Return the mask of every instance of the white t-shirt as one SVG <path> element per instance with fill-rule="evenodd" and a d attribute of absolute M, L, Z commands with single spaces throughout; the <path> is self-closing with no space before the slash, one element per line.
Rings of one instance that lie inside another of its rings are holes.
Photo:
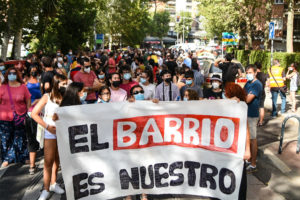
<path fill-rule="evenodd" d="M 144 92 L 144 96 L 145 100 L 150 100 L 154 98 L 155 92 L 155 86 L 154 84 L 150 84 L 146 86 L 142 84 L 140 84 L 143 88 Z"/>

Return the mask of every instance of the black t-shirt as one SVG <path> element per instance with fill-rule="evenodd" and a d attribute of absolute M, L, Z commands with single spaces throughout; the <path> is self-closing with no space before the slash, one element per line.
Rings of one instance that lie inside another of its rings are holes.
<path fill-rule="evenodd" d="M 256 78 L 262 83 L 263 87 L 263 93 L 261 94 L 265 95 L 265 91 L 264 90 L 268 76 L 268 75 L 262 72 L 257 72 Z"/>
<path fill-rule="evenodd" d="M 176 62 L 174 61 L 168 61 L 167 60 L 166 65 L 171 72 L 171 75 L 174 76 L 175 74 L 175 70 L 177 67 L 178 66 Z"/>
<path fill-rule="evenodd" d="M 54 71 L 51 71 L 43 72 L 41 76 L 41 81 L 43 85 L 42 90 L 43 94 L 47 92 L 50 92 L 52 88 L 52 83 L 54 75 L 55 77 L 56 71 L 52 70 Z M 49 83 L 50 84 L 50 88 L 46 91 L 45 90 L 45 83 Z"/>
<path fill-rule="evenodd" d="M 222 91 L 218 92 L 215 92 L 211 89 L 213 88 L 208 88 L 210 89 L 205 89 L 204 92 L 204 98 L 213 100 L 214 99 L 222 99 Z"/>
<path fill-rule="evenodd" d="M 108 57 L 106 55 L 102 55 L 100 59 L 101 63 L 101 67 L 105 66 L 106 61 L 108 61 Z"/>
<path fill-rule="evenodd" d="M 225 84 L 227 82 L 235 82 L 236 77 L 238 73 L 239 66 L 237 64 L 230 62 L 227 62 L 220 64 L 219 67 L 222 71 L 222 75 L 223 83 Z"/>

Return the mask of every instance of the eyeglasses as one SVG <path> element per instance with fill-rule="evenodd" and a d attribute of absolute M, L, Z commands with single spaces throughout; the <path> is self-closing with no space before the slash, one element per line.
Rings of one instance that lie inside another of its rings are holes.
<path fill-rule="evenodd" d="M 10 72 L 7 74 L 12 75 L 16 75 L 18 73 L 14 72 Z"/>
<path fill-rule="evenodd" d="M 133 92 L 133 96 L 134 95 L 140 94 L 138 93 L 144 94 L 144 91 L 142 90 L 138 91 Z"/>
<path fill-rule="evenodd" d="M 84 68 L 88 68 L 92 66 L 89 65 L 88 66 L 84 66 Z"/>
<path fill-rule="evenodd" d="M 110 95 L 110 93 L 108 92 L 107 93 L 103 93 L 100 95 Z"/>

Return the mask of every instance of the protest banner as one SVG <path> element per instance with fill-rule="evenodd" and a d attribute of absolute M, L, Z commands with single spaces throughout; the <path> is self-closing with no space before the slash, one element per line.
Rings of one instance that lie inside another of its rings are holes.
<path fill-rule="evenodd" d="M 63 176 L 68 200 L 77 199 L 89 200 L 94 199 L 110 199 L 143 193 L 148 194 L 180 194 L 219 198 L 223 200 L 238 199 L 243 167 L 243 156 L 245 151 L 247 110 L 247 105 L 243 102 L 238 103 L 230 100 L 218 100 L 210 101 L 204 100 L 202 101 L 176 102 L 161 102 L 157 104 L 145 101 L 130 103 L 126 102 L 62 107 L 57 110 L 59 119 L 56 123 L 57 129 L 57 138 Z"/>

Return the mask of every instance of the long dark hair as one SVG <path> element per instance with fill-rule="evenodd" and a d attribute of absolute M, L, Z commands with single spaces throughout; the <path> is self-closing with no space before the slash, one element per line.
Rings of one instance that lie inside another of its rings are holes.
<path fill-rule="evenodd" d="M 10 71 L 15 70 L 17 74 L 17 76 L 16 74 L 17 78 L 16 81 L 22 84 L 24 83 L 22 79 L 22 76 L 19 70 L 14 67 L 9 67 L 4 76 L 4 80 L 3 84 L 8 84 L 8 73 L 9 75 Z"/>
<path fill-rule="evenodd" d="M 57 103 L 55 104 L 60 104 L 61 100 L 62 100 L 62 96 L 60 92 L 59 91 L 59 84 L 62 80 L 63 81 L 67 80 L 67 76 L 66 78 L 65 76 L 60 74 L 56 74 L 53 78 L 52 85 L 53 85 L 52 89 L 50 93 L 50 99 L 51 101 Z"/>
<path fill-rule="evenodd" d="M 81 104 L 80 97 L 79 99 L 78 93 L 83 90 L 84 86 L 84 84 L 80 82 L 72 82 L 67 88 L 64 95 L 60 105 L 60 107 L 67 106 L 77 105 L 81 105 Z"/>

